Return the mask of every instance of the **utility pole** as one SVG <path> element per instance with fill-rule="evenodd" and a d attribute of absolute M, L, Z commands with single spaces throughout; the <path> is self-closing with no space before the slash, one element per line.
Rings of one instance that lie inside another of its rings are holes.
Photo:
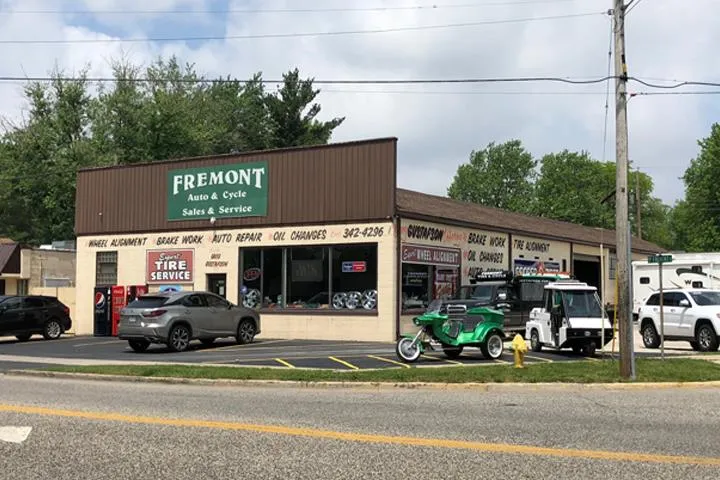
<path fill-rule="evenodd" d="M 641 203 L 640 180 L 640 172 L 639 169 L 636 173 L 635 204 L 636 202 L 637 227 L 637 235 L 639 239 L 642 239 L 642 234 L 641 211 Z"/>
<path fill-rule="evenodd" d="M 618 295 L 617 304 L 617 319 L 619 327 L 620 373 L 621 377 L 635 380 L 633 328 L 629 294 L 630 289 L 629 274 L 630 256 L 629 252 L 628 191 L 628 144 L 627 105 L 627 69 L 625 51 L 624 17 L 626 8 L 623 0 L 614 0 L 613 18 L 614 30 L 615 75 L 616 99 L 616 240 Z"/>

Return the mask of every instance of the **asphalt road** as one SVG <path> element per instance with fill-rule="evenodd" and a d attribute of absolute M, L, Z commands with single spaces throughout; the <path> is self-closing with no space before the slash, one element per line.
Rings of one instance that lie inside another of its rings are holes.
<path fill-rule="evenodd" d="M 206 387 L 135 383 L 95 382 L 0 376 L 0 426 L 33 427 L 28 439 L 19 445 L 0 441 L 1 475 L 14 480 L 42 478 L 68 479 L 201 478 L 321 478 L 325 479 L 408 478 L 533 478 L 621 478 L 684 479 L 716 478 L 720 465 L 720 414 L 720 397 L 716 388 L 624 390 L 594 390 L 563 388 L 496 391 L 439 390 L 309 389 L 282 387 Z"/>
<path fill-rule="evenodd" d="M 0 370 L 14 362 L 25 365 L 36 363 L 86 363 L 150 362 L 261 366 L 336 369 L 341 370 L 395 368 L 410 367 L 401 363 L 395 353 L 395 343 L 354 342 L 298 340 L 260 339 L 249 345 L 237 345 L 233 339 L 219 339 L 210 348 L 194 341 L 189 351 L 178 353 L 171 352 L 163 345 L 154 345 L 147 352 L 139 354 L 132 351 L 126 341 L 104 337 L 78 337 L 68 336 L 55 341 L 44 341 L 40 336 L 28 342 L 18 342 L 12 339 L 0 340 Z M 416 367 L 462 364 L 513 363 L 513 355 L 508 341 L 502 359 L 495 361 L 485 359 L 477 348 L 467 348 L 459 359 L 448 360 L 441 350 L 428 353 L 411 366 Z M 569 350 L 559 352 L 528 352 L 524 360 L 527 364 L 583 359 Z M 15 368 L 28 368 L 23 365 Z"/>

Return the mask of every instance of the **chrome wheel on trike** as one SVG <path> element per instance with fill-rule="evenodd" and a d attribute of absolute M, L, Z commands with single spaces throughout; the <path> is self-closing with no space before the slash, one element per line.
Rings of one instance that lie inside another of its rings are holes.
<path fill-rule="evenodd" d="M 420 357 L 421 353 L 420 343 L 414 338 L 402 338 L 397 342 L 396 349 L 396 353 L 400 359 L 408 363 L 414 362 Z"/>

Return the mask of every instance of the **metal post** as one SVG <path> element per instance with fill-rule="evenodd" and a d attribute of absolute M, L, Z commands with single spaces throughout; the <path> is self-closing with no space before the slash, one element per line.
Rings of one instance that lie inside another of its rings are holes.
<path fill-rule="evenodd" d="M 605 306 L 605 302 L 604 289 L 605 285 L 604 266 L 604 252 L 603 245 L 601 242 L 600 247 L 600 264 L 601 276 L 600 289 L 601 301 L 600 299 L 602 313 L 601 318 L 601 350 L 603 358 L 605 354 L 605 343 L 604 339 L 605 331 L 604 325 L 606 313 Z"/>
<path fill-rule="evenodd" d="M 627 379 L 634 379 L 633 344 L 633 328 L 631 320 L 631 309 L 628 309 L 629 302 L 628 239 L 629 232 L 628 211 L 628 152 L 627 99 L 626 94 L 627 72 L 625 52 L 624 18 L 625 10 L 624 0 L 614 0 L 613 16 L 614 20 L 615 79 L 616 93 L 616 222 L 616 239 L 618 260 L 617 267 L 618 291 L 618 315 L 620 343 L 620 376 Z"/>
<path fill-rule="evenodd" d="M 661 358 L 664 359 L 664 313 L 663 290 L 663 262 L 659 260 L 658 264 L 659 272 L 659 279 L 660 287 L 659 291 L 660 299 L 660 326 L 661 348 Z"/>

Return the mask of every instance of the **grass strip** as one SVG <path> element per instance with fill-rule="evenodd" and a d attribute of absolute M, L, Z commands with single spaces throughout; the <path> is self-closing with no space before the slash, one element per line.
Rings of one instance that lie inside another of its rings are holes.
<path fill-rule="evenodd" d="M 148 377 L 254 380 L 277 380 L 310 382 L 317 381 L 373 382 L 508 383 L 522 382 L 531 383 L 607 383 L 622 382 L 617 361 L 587 362 L 572 362 L 526 364 L 524 369 L 516 369 L 509 365 L 500 365 L 434 368 L 395 368 L 367 371 L 348 371 L 254 368 L 212 366 L 157 365 L 55 366 L 42 369 L 46 371 Z M 720 381 L 720 364 L 697 359 L 636 359 L 637 382 L 681 382 Z"/>

